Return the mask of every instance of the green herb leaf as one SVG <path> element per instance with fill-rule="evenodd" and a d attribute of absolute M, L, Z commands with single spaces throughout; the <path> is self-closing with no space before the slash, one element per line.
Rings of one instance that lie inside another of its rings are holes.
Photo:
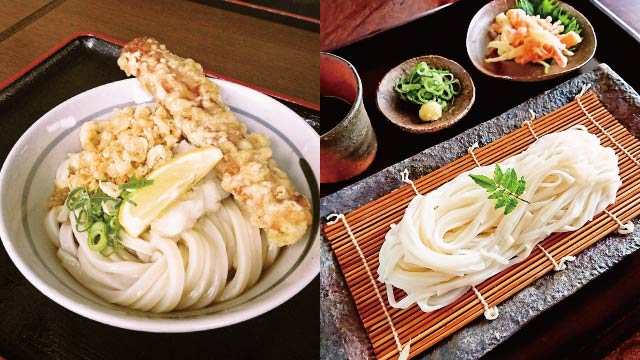
<path fill-rule="evenodd" d="M 512 169 L 507 169 L 506 174 L 507 172 L 506 180 L 502 182 L 504 182 L 504 188 L 514 192 L 517 185 L 518 178 L 517 180 L 517 175 L 514 169 L 510 168 Z"/>
<path fill-rule="evenodd" d="M 523 176 L 519 180 L 516 171 L 512 168 L 508 168 L 503 171 L 497 163 L 494 169 L 494 178 L 483 175 L 468 174 L 475 183 L 483 188 L 490 193 L 488 199 L 496 200 L 495 209 L 499 209 L 504 207 L 504 214 L 507 215 L 513 211 L 518 205 L 518 200 L 529 202 L 519 197 L 525 192 L 526 182 Z"/>
<path fill-rule="evenodd" d="M 580 35 L 582 29 L 578 23 L 576 18 L 568 13 L 562 8 L 557 0 L 516 0 L 515 4 L 515 8 L 522 9 L 526 14 L 531 16 L 540 15 L 541 18 L 551 17 L 553 22 L 560 21 L 564 27 L 563 34 L 573 31 Z M 570 49 L 571 50 L 575 48 L 575 46 Z"/>
<path fill-rule="evenodd" d="M 505 211 L 507 214 L 512 212 L 516 207 L 518 204 L 518 199 L 514 197 L 509 197 L 508 200 L 507 204 L 505 208 Z"/>
<path fill-rule="evenodd" d="M 139 179 L 134 175 L 133 175 L 127 183 L 117 186 L 121 190 L 128 190 L 128 191 L 145 187 L 150 185 L 153 184 L 154 180 L 148 180 L 143 178 Z"/>
<path fill-rule="evenodd" d="M 516 0 L 516 8 L 518 8 L 524 10 L 527 15 L 534 16 L 535 12 L 534 7 L 530 1 L 526 0 Z"/>
<path fill-rule="evenodd" d="M 514 190 L 515 195 L 520 196 L 524 193 L 526 183 L 524 177 L 522 177 L 518 180 L 517 185 L 515 191 Z"/>
<path fill-rule="evenodd" d="M 494 169 L 494 178 L 496 183 L 501 183 L 502 180 L 504 175 L 501 168 L 500 167 L 497 163 Z"/>
<path fill-rule="evenodd" d="M 472 178 L 475 183 L 484 188 L 489 192 L 494 192 L 496 189 L 496 182 L 492 179 L 486 176 L 482 175 L 478 175 L 470 174 L 469 176 Z"/>
<path fill-rule="evenodd" d="M 498 209 L 506 206 L 508 202 L 508 198 L 504 197 L 505 196 L 500 196 L 498 200 L 496 202 L 494 209 Z M 505 214 L 507 214 L 507 210 L 505 208 Z"/>

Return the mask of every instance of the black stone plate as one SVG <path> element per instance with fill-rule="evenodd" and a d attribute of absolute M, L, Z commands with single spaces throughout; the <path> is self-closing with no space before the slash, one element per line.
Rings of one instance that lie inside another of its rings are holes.
<path fill-rule="evenodd" d="M 404 185 L 400 177 L 401 170 L 409 169 L 409 179 L 417 179 L 466 154 L 468 147 L 476 141 L 482 146 L 520 127 L 529 117 L 529 108 L 539 116 L 549 113 L 572 101 L 579 92 L 583 84 L 590 84 L 604 105 L 635 137 L 640 138 L 640 96 L 606 64 L 601 64 L 593 70 L 563 83 L 496 117 L 356 183 L 321 199 L 321 215 L 323 219 L 330 213 L 348 213 Z M 563 300 L 640 248 L 640 222 L 635 218 L 636 232 L 623 237 L 613 233 L 578 255 L 576 261 L 569 264 L 567 270 L 547 274 L 498 306 L 501 315 L 494 321 L 488 321 L 481 317 L 418 357 L 422 359 L 477 359 L 505 341 L 532 319 Z M 324 235 L 321 244 L 321 357 L 329 359 L 365 359 L 372 347 L 360 320 L 336 259 Z"/>
<path fill-rule="evenodd" d="M 90 320 L 65 309 L 42 294 L 23 277 L 7 255 L 4 247 L 0 245 L 0 358 L 17 359 L 198 359 L 206 358 L 225 359 L 312 359 L 318 357 L 318 335 L 319 282 L 318 277 L 289 301 L 259 317 L 226 328 L 183 334 L 157 334 L 132 331 L 113 327 Z M 0 90 L 0 156 L 3 162 L 16 141 L 35 121 L 52 108 L 71 97 L 95 87 L 126 78 L 115 62 L 122 47 L 113 40 L 109 41 L 97 36 L 82 35 L 71 38 L 34 63 L 32 68 Z M 276 98 L 301 116 L 319 130 L 319 112 L 280 98 Z"/>

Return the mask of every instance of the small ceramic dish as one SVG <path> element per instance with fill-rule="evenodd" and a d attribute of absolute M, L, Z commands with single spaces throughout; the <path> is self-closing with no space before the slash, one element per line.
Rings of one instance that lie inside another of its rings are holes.
<path fill-rule="evenodd" d="M 469 111 L 475 100 L 475 88 L 471 78 L 464 68 L 454 61 L 435 55 L 426 55 L 407 60 L 389 71 L 380 82 L 377 90 L 376 101 L 379 110 L 394 124 L 404 130 L 413 133 L 430 133 L 446 128 L 456 123 Z M 449 71 L 460 81 L 461 93 L 455 96 L 453 102 L 448 109 L 444 110 L 440 119 L 433 121 L 422 121 L 419 117 L 419 106 L 402 100 L 394 88 L 399 79 L 408 75 L 419 63 L 424 61 L 432 67 Z"/>
<path fill-rule="evenodd" d="M 499 13 L 515 8 L 515 0 L 494 0 L 483 7 L 478 11 L 469 24 L 466 41 L 467 52 L 472 62 L 476 68 L 485 74 L 493 77 L 522 82 L 532 82 L 545 80 L 557 77 L 579 68 L 588 62 L 595 53 L 597 42 L 593 27 L 585 17 L 571 6 L 559 1 L 560 6 L 568 13 L 576 18 L 582 29 L 581 35 L 582 41 L 578 46 L 573 56 L 569 56 L 567 66 L 562 69 L 554 60 L 546 73 L 543 66 L 534 63 L 524 64 L 518 64 L 511 60 L 491 63 L 485 61 L 489 52 L 487 46 L 492 39 L 489 28 Z"/>

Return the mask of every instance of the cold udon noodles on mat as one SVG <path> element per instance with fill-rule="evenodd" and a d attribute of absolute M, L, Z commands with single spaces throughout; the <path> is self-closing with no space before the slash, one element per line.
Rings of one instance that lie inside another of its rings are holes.
<path fill-rule="evenodd" d="M 380 264 L 378 271 L 381 281 L 386 283 L 390 306 L 404 309 L 415 303 L 426 313 L 445 307 L 475 286 L 506 268 L 527 258 L 537 244 L 553 233 L 577 230 L 615 201 L 617 191 L 621 184 L 617 157 L 613 149 L 600 145 L 599 139 L 581 126 L 565 131 L 542 136 L 526 150 L 499 163 L 501 169 L 512 169 L 527 182 L 520 199 L 514 199 L 514 208 L 497 208 L 501 199 L 508 207 L 510 196 L 489 196 L 487 189 L 480 186 L 469 175 L 495 177 L 495 165 L 477 167 L 458 176 L 439 188 L 424 195 L 417 195 L 410 203 L 401 221 L 388 232 L 379 254 Z M 396 300 L 393 287 L 403 289 L 407 296 Z"/>

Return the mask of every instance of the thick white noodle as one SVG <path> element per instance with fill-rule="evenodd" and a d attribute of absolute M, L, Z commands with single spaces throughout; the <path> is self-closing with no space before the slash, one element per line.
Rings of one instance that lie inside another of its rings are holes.
<path fill-rule="evenodd" d="M 252 226 L 235 201 L 228 196 L 215 211 L 206 212 L 198 218 L 196 225 L 174 237 L 160 236 L 149 231 L 136 238 L 123 231 L 121 233 L 122 242 L 125 248 L 106 257 L 90 249 L 87 243 L 87 233 L 77 231 L 74 216 L 62 206 L 53 208 L 47 213 L 44 223 L 46 233 L 58 250 L 57 254 L 62 264 L 73 277 L 97 295 L 110 302 L 142 311 L 161 312 L 186 309 L 197 309 L 237 297 L 256 283 L 263 271 L 274 262 L 279 248 L 270 246 L 265 237 L 261 236 L 260 230 Z"/>
<path fill-rule="evenodd" d="M 526 189 L 522 197 L 531 203 L 520 201 L 513 212 L 505 216 L 502 209 L 494 210 L 495 200 L 490 200 L 485 189 L 474 183 L 468 174 L 480 174 L 493 177 L 494 165 L 478 167 L 462 174 L 428 194 L 416 196 L 410 203 L 402 220 L 387 233 L 379 255 L 380 264 L 378 272 L 381 281 L 386 283 L 389 302 L 393 307 L 406 308 L 416 302 L 424 312 L 434 311 L 447 305 L 476 285 L 509 266 L 525 259 L 536 245 L 552 233 L 576 230 L 615 201 L 616 193 L 621 184 L 616 153 L 612 149 L 601 146 L 597 137 L 580 128 L 542 136 L 525 151 L 500 163 L 502 169 L 513 168 L 526 179 Z M 393 287 L 403 289 L 408 295 L 399 301 L 393 296 Z"/>

